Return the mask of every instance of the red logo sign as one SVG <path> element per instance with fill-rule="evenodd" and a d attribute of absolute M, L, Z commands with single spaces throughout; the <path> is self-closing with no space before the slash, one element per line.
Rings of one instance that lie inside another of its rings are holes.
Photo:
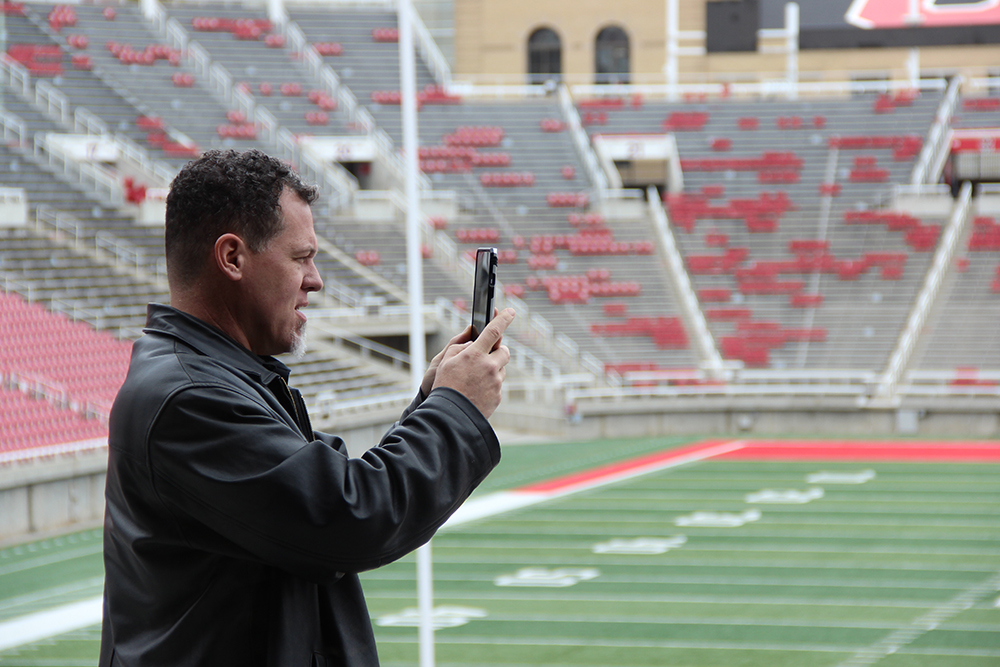
<path fill-rule="evenodd" d="M 871 29 L 914 27 L 934 27 L 1000 24 L 1000 0 L 983 0 L 958 4 L 938 4 L 936 0 L 854 0 L 844 17 L 847 22 L 860 28 Z"/>

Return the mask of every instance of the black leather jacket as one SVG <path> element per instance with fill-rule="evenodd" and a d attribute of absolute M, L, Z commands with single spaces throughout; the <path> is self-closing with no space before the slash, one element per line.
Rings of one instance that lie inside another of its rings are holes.
<path fill-rule="evenodd" d="M 394 561 L 428 540 L 500 460 L 499 442 L 486 419 L 461 393 L 441 388 L 414 402 L 379 444 L 359 459 L 349 459 L 341 439 L 312 431 L 301 396 L 287 385 L 288 369 L 275 359 L 257 357 L 214 327 L 167 306 L 152 304 L 144 337 L 135 343 L 129 373 L 111 412 L 104 540 L 106 584 L 100 666 L 358 666 L 378 665 L 372 628 L 357 573 Z"/>

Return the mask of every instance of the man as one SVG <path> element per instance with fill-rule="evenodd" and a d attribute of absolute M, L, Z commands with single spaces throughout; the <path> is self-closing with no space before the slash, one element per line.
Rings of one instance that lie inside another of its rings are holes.
<path fill-rule="evenodd" d="M 271 356 L 302 348 L 308 295 L 323 288 L 314 260 L 317 244 L 310 207 L 317 194 L 283 164 L 259 152 L 211 151 L 186 166 L 175 179 L 167 199 L 165 238 L 171 306 L 150 304 L 145 335 L 135 343 L 129 373 L 111 412 L 104 548 L 106 577 L 100 666 L 365 666 L 378 664 L 371 623 L 356 573 L 391 562 L 426 542 L 500 460 L 499 444 L 487 420 L 498 405 L 509 352 L 500 342 L 514 311 L 502 311 L 473 344 L 464 331 L 431 361 L 418 396 L 380 443 L 359 459 L 349 459 L 341 439 L 313 431 L 300 394 L 288 386 L 288 369 Z"/>

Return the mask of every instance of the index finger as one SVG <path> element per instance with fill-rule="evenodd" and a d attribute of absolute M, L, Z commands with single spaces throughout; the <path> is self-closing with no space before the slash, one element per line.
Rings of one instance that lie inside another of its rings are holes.
<path fill-rule="evenodd" d="M 515 311 L 511 308 L 506 308 L 497 315 L 484 329 L 477 339 L 472 344 L 478 346 L 487 353 L 493 350 L 496 345 L 501 339 L 504 332 L 513 320 L 515 316 Z"/>

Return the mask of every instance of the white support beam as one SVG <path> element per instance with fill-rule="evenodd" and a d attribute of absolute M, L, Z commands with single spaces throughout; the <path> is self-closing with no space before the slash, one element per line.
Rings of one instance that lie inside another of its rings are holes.
<path fill-rule="evenodd" d="M 916 299 L 888 364 L 880 379 L 876 395 L 877 399 L 891 404 L 897 401 L 897 383 L 908 365 L 914 348 L 939 292 L 942 281 L 952 263 L 955 251 L 969 216 L 972 188 L 970 182 L 964 182 L 947 224 L 921 289 Z"/>

